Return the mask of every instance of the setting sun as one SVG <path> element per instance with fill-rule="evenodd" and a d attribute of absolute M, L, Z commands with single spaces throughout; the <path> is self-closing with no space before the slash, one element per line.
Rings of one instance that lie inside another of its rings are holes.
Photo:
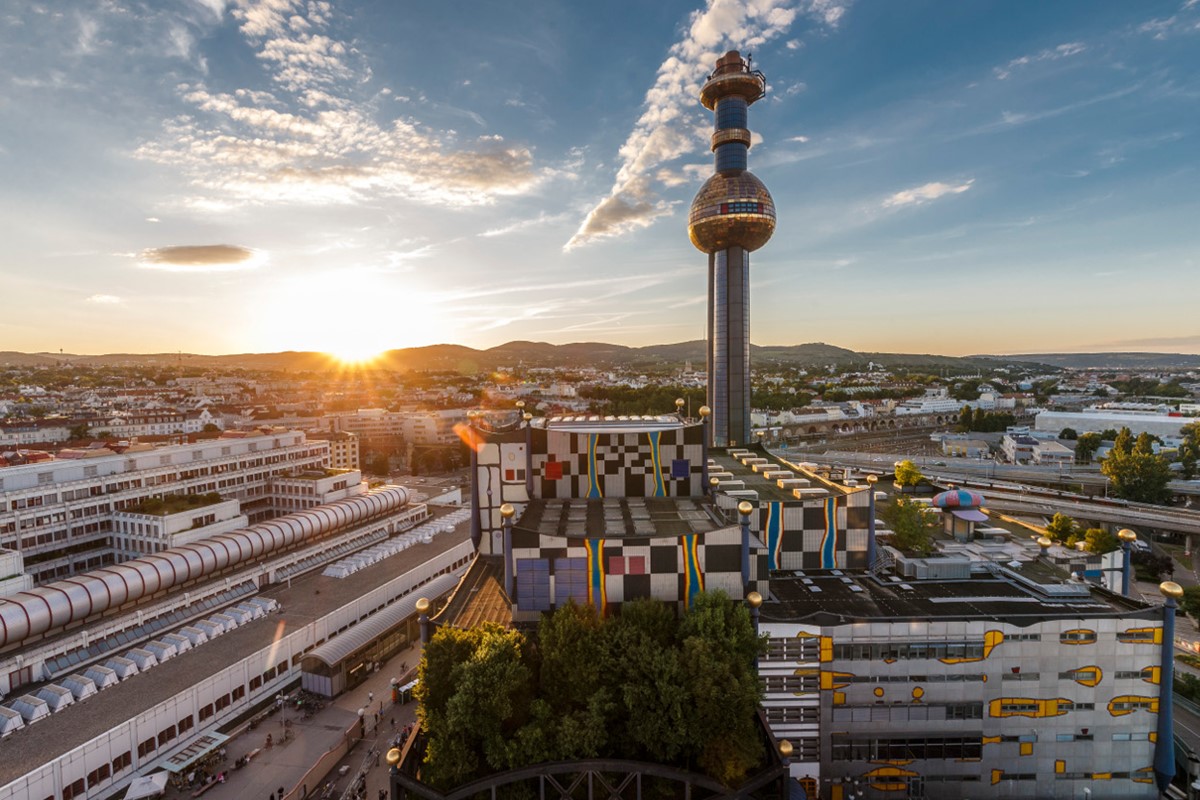
<path fill-rule="evenodd" d="M 296 277 L 283 281 L 268 307 L 255 310 L 259 315 L 257 335 L 262 348 L 270 350 L 307 350 L 327 353 L 347 365 L 367 364 L 386 350 L 425 345 L 450 338 L 453 327 L 450 314 L 441 315 L 432 297 L 413 283 L 410 276 L 401 276 L 365 269 L 347 269 Z"/>

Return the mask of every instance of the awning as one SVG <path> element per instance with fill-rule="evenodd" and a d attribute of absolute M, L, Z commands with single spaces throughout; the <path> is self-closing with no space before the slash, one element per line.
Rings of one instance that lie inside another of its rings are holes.
<path fill-rule="evenodd" d="M 138 798 L 145 798 L 163 795 L 169 777 L 167 772 L 160 771 L 147 776 L 137 776 L 131 782 L 125 795 L 125 800 L 134 800 Z"/>
<path fill-rule="evenodd" d="M 951 513 L 957 518 L 969 521 L 979 522 L 983 522 L 989 519 L 985 514 L 975 509 L 967 509 L 963 510 L 951 510 Z"/>
<path fill-rule="evenodd" d="M 436 598 L 452 590 L 461 578 L 461 571 L 440 576 L 342 633 L 305 655 L 305 658 L 314 658 L 331 667 L 336 666 L 352 654 L 380 638 L 414 613 L 417 600 L 421 597 Z"/>
<path fill-rule="evenodd" d="M 229 737 L 216 732 L 212 732 L 202 736 L 184 749 L 173 755 L 163 764 L 163 768 L 174 773 L 179 773 L 225 743 Z"/>

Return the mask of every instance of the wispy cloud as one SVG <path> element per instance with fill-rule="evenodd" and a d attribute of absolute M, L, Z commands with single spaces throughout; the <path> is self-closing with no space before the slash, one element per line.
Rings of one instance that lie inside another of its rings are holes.
<path fill-rule="evenodd" d="M 135 152 L 141 158 L 182 169 L 206 196 L 193 198 L 192 207 L 219 207 L 242 203 L 290 202 L 320 205 L 354 203 L 373 197 L 404 197 L 421 202 L 455 206 L 485 204 L 500 196 L 526 192 L 546 176 L 534 168 L 532 151 L 524 145 L 510 144 L 498 136 L 483 136 L 463 147 L 454 133 L 430 130 L 403 116 L 380 123 L 378 107 L 359 98 L 361 85 L 371 79 L 370 67 L 356 47 L 329 34 L 334 11 L 330 3 L 295 0 L 236 0 L 230 11 L 275 85 L 271 91 L 244 88 L 222 91 L 197 82 L 180 84 L 178 93 L 194 111 L 168 120 L 160 138 L 143 143 Z M 458 110 L 481 125 L 482 118 L 470 111 Z"/>
<path fill-rule="evenodd" d="M 619 151 L 621 164 L 610 192 L 592 208 L 563 249 L 567 250 L 648 226 L 656 219 L 671 212 L 671 205 L 658 197 L 655 177 L 660 165 L 696 150 L 702 142 L 693 131 L 704 123 L 695 100 L 702 80 L 723 48 L 730 46 L 752 49 L 787 32 L 799 14 L 808 14 L 827 27 L 836 27 L 849 3 L 830 0 L 750 0 L 709 0 L 707 7 L 692 14 L 685 37 L 671 46 L 644 101 L 644 111 Z"/>
<path fill-rule="evenodd" d="M 933 182 L 909 189 L 897 192 L 884 200 L 882 205 L 886 208 L 892 208 L 922 204 L 947 195 L 963 193 L 970 189 L 974 182 L 973 178 L 959 184 L 952 184 L 941 182 Z"/>
<path fill-rule="evenodd" d="M 84 302 L 100 305 L 112 305 L 119 304 L 123 301 L 121 297 L 109 294 L 95 294 L 86 298 Z"/>
<path fill-rule="evenodd" d="M 480 237 L 488 238 L 508 235 L 533 228 L 564 221 L 568 218 L 568 214 L 564 212 L 559 214 L 551 215 L 541 212 L 537 217 L 516 221 L 500 227 L 487 230 L 479 234 Z"/>
<path fill-rule="evenodd" d="M 998 79 L 1004 80 L 1011 76 L 1013 71 L 1037 62 L 1054 61 L 1076 55 L 1086 50 L 1086 45 L 1080 42 L 1069 42 L 1061 44 L 1056 47 L 1043 50 L 1036 54 L 1024 56 L 1011 60 L 1007 64 L 994 68 L 993 72 Z"/>
<path fill-rule="evenodd" d="M 216 272 L 254 269 L 262 263 L 263 257 L 261 253 L 252 249 L 235 245 L 218 244 L 216 245 L 193 245 L 171 246 L 147 249 L 137 255 L 138 264 L 144 268 L 172 272 Z"/>

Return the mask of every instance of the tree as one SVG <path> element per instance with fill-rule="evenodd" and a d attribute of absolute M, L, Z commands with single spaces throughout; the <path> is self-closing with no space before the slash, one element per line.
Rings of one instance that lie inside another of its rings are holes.
<path fill-rule="evenodd" d="M 1134 550 L 1131 555 L 1131 562 L 1136 569 L 1137 579 L 1146 582 L 1157 583 L 1163 580 L 1164 576 L 1170 577 L 1173 573 L 1175 566 L 1174 560 L 1168 555 L 1159 556 L 1151 552 Z"/>
<path fill-rule="evenodd" d="M 1118 436 L 1113 448 L 1100 466 L 1102 473 L 1111 480 L 1114 492 L 1118 497 L 1138 502 L 1151 503 L 1165 503 L 1171 495 L 1168 485 L 1172 477 L 1170 466 L 1166 459 L 1147 450 L 1148 442 L 1140 441 L 1135 445 L 1128 429 L 1124 428 Z"/>
<path fill-rule="evenodd" d="M 1142 432 L 1136 437 L 1133 452 L 1143 454 L 1153 454 L 1153 447 L 1156 442 L 1157 437 L 1153 436 L 1147 432 Z M 1161 444 L 1161 439 L 1157 441 Z"/>
<path fill-rule="evenodd" d="M 85 423 L 81 423 L 71 427 L 69 431 L 69 439 L 74 440 L 81 440 L 89 437 L 89 426 Z"/>
<path fill-rule="evenodd" d="M 1180 607 L 1183 612 L 1195 620 L 1200 621 L 1200 586 L 1185 587 L 1183 596 L 1180 600 Z"/>
<path fill-rule="evenodd" d="M 969 432 L 972 428 L 974 416 L 974 410 L 969 406 L 964 406 L 960 412 L 959 417 L 958 429 L 963 432 Z"/>
<path fill-rule="evenodd" d="M 924 477 L 917 466 L 910 460 L 906 459 L 899 462 L 895 468 L 895 481 L 897 485 L 904 487 L 914 487 L 924 481 Z"/>
<path fill-rule="evenodd" d="M 218 432 L 222 429 L 214 423 L 207 423 L 202 427 L 202 432 L 209 433 Z"/>
<path fill-rule="evenodd" d="M 924 556 L 933 552 L 932 536 L 938 525 L 931 514 L 927 513 L 927 507 L 921 504 L 897 496 L 893 501 L 880 510 L 880 517 L 886 522 L 893 533 L 893 541 L 896 547 L 905 552 Z"/>
<path fill-rule="evenodd" d="M 1089 553 L 1100 555 L 1120 549 L 1121 543 L 1117 536 L 1103 529 L 1097 528 L 1090 528 L 1084 533 L 1085 548 Z"/>
<path fill-rule="evenodd" d="M 1064 440 L 1076 440 L 1080 437 L 1075 429 L 1066 426 L 1059 434 L 1058 438 Z"/>
<path fill-rule="evenodd" d="M 1192 422 L 1182 427 L 1181 432 L 1184 437 L 1179 449 L 1181 473 L 1184 480 L 1192 480 L 1198 474 L 1197 463 L 1200 459 L 1200 422 Z"/>
<path fill-rule="evenodd" d="M 1090 462 L 1102 443 L 1100 434 L 1092 432 L 1081 434 L 1076 441 L 1075 458 L 1077 463 L 1085 464 Z"/>
<path fill-rule="evenodd" d="M 1061 513 L 1055 513 L 1050 523 L 1047 524 L 1045 529 L 1048 537 L 1054 541 L 1059 542 L 1065 542 L 1075 531 L 1076 525 L 1073 519 L 1068 515 Z"/>

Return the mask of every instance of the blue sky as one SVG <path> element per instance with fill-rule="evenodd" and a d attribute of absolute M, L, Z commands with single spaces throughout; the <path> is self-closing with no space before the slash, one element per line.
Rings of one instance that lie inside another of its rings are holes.
<path fill-rule="evenodd" d="M 485 347 L 516 339 L 646 344 L 703 338 L 706 259 L 686 239 L 686 208 L 712 166 L 706 143 L 712 120 L 695 96 L 716 55 L 738 46 L 768 75 L 769 94 L 751 109 L 751 168 L 773 192 L 780 220 L 774 239 L 752 257 L 752 339 L 765 345 L 823 341 L 856 349 L 950 354 L 1118 349 L 1200 352 L 1200 235 L 1200 2 L 850 2 L 846 0 L 711 0 L 707 5 L 677 2 L 323 2 L 319 0 L 82 0 L 72 3 L 18 3 L 0 13 L 0 199 L 6 243 L 0 262 L 0 349 L 93 352 L 325 350 L 353 354 L 443 341 Z"/>

